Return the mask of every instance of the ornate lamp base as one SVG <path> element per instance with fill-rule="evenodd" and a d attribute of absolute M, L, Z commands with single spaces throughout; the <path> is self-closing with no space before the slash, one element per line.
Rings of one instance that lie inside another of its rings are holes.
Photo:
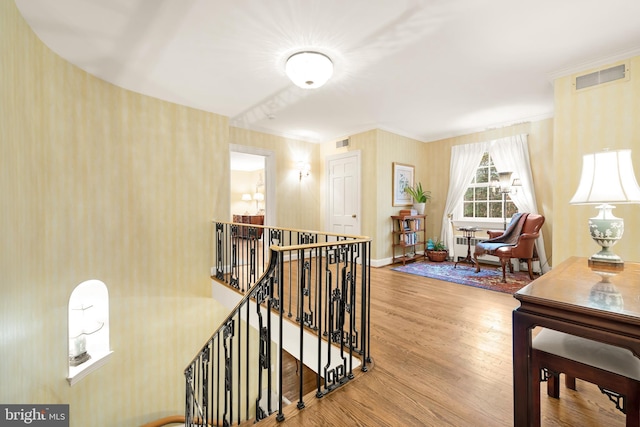
<path fill-rule="evenodd" d="M 616 207 L 605 203 L 596 207 L 599 211 L 598 215 L 589 220 L 589 227 L 591 236 L 596 243 L 601 246 L 601 250 L 589 258 L 589 266 L 597 268 L 620 270 L 624 268 L 624 261 L 609 249 L 620 240 L 624 231 L 624 220 L 616 217 L 612 214 L 612 209 Z"/>
<path fill-rule="evenodd" d="M 91 359 L 91 357 L 86 351 L 76 356 L 69 356 L 69 364 L 72 366 L 77 366 Z"/>

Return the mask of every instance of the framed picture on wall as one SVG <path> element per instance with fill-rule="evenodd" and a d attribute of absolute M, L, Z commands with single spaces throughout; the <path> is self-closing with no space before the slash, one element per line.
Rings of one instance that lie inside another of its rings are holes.
<path fill-rule="evenodd" d="M 414 183 L 414 166 L 410 165 L 393 162 L 392 185 L 392 196 L 393 206 L 405 206 L 412 205 L 413 201 L 411 196 L 405 192 L 405 187 L 413 187 Z"/>

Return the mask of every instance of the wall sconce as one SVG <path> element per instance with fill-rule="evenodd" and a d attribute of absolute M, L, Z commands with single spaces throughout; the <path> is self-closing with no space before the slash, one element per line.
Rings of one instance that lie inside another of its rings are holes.
<path fill-rule="evenodd" d="M 303 177 L 305 177 L 309 176 L 310 172 L 310 165 L 311 164 L 300 161 L 302 162 L 298 162 L 299 179 L 302 180 Z"/>

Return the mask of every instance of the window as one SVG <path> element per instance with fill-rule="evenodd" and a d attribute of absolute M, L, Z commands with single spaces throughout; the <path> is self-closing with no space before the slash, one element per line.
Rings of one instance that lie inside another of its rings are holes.
<path fill-rule="evenodd" d="M 489 153 L 485 152 L 470 185 L 466 190 L 463 201 L 463 218 L 477 220 L 494 218 L 499 219 L 503 218 L 503 211 L 505 218 L 510 218 L 519 210 L 511 200 L 509 193 L 505 193 L 504 202 L 503 206 L 503 194 L 499 191 L 494 182 L 498 181 L 498 172 L 495 167 Z"/>

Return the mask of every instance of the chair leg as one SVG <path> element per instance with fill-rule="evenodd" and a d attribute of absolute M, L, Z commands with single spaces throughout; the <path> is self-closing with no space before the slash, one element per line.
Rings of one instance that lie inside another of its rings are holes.
<path fill-rule="evenodd" d="M 480 272 L 480 266 L 478 260 L 478 254 L 476 253 L 474 253 L 474 260 L 476 267 L 475 273 L 476 271 L 476 273 Z"/>
<path fill-rule="evenodd" d="M 533 259 L 529 258 L 527 260 L 528 267 L 528 271 L 530 279 L 532 280 L 534 279 L 533 275 L 532 264 L 532 260 Z"/>
<path fill-rule="evenodd" d="M 576 390 L 576 378 L 572 376 L 568 375 L 565 374 L 565 384 L 566 388 L 573 390 Z"/>
<path fill-rule="evenodd" d="M 636 427 L 640 426 L 640 391 L 637 386 L 634 386 L 630 392 L 625 398 L 626 420 L 626 427 Z"/>
<path fill-rule="evenodd" d="M 540 427 L 541 423 L 540 402 L 541 398 L 540 394 L 541 372 L 541 368 L 534 350 L 534 354 L 532 357 L 531 369 L 533 389 L 532 391 L 533 409 L 532 407 L 531 421 L 530 426 L 535 427 Z"/>
<path fill-rule="evenodd" d="M 548 371 L 547 388 L 547 392 L 548 396 L 558 399 L 559 398 L 560 388 L 559 374 L 554 372 Z"/>
<path fill-rule="evenodd" d="M 503 258 L 500 258 L 501 263 L 502 267 L 502 282 L 505 283 L 506 283 L 506 265 L 509 260 L 507 257 L 507 259 Z"/>

